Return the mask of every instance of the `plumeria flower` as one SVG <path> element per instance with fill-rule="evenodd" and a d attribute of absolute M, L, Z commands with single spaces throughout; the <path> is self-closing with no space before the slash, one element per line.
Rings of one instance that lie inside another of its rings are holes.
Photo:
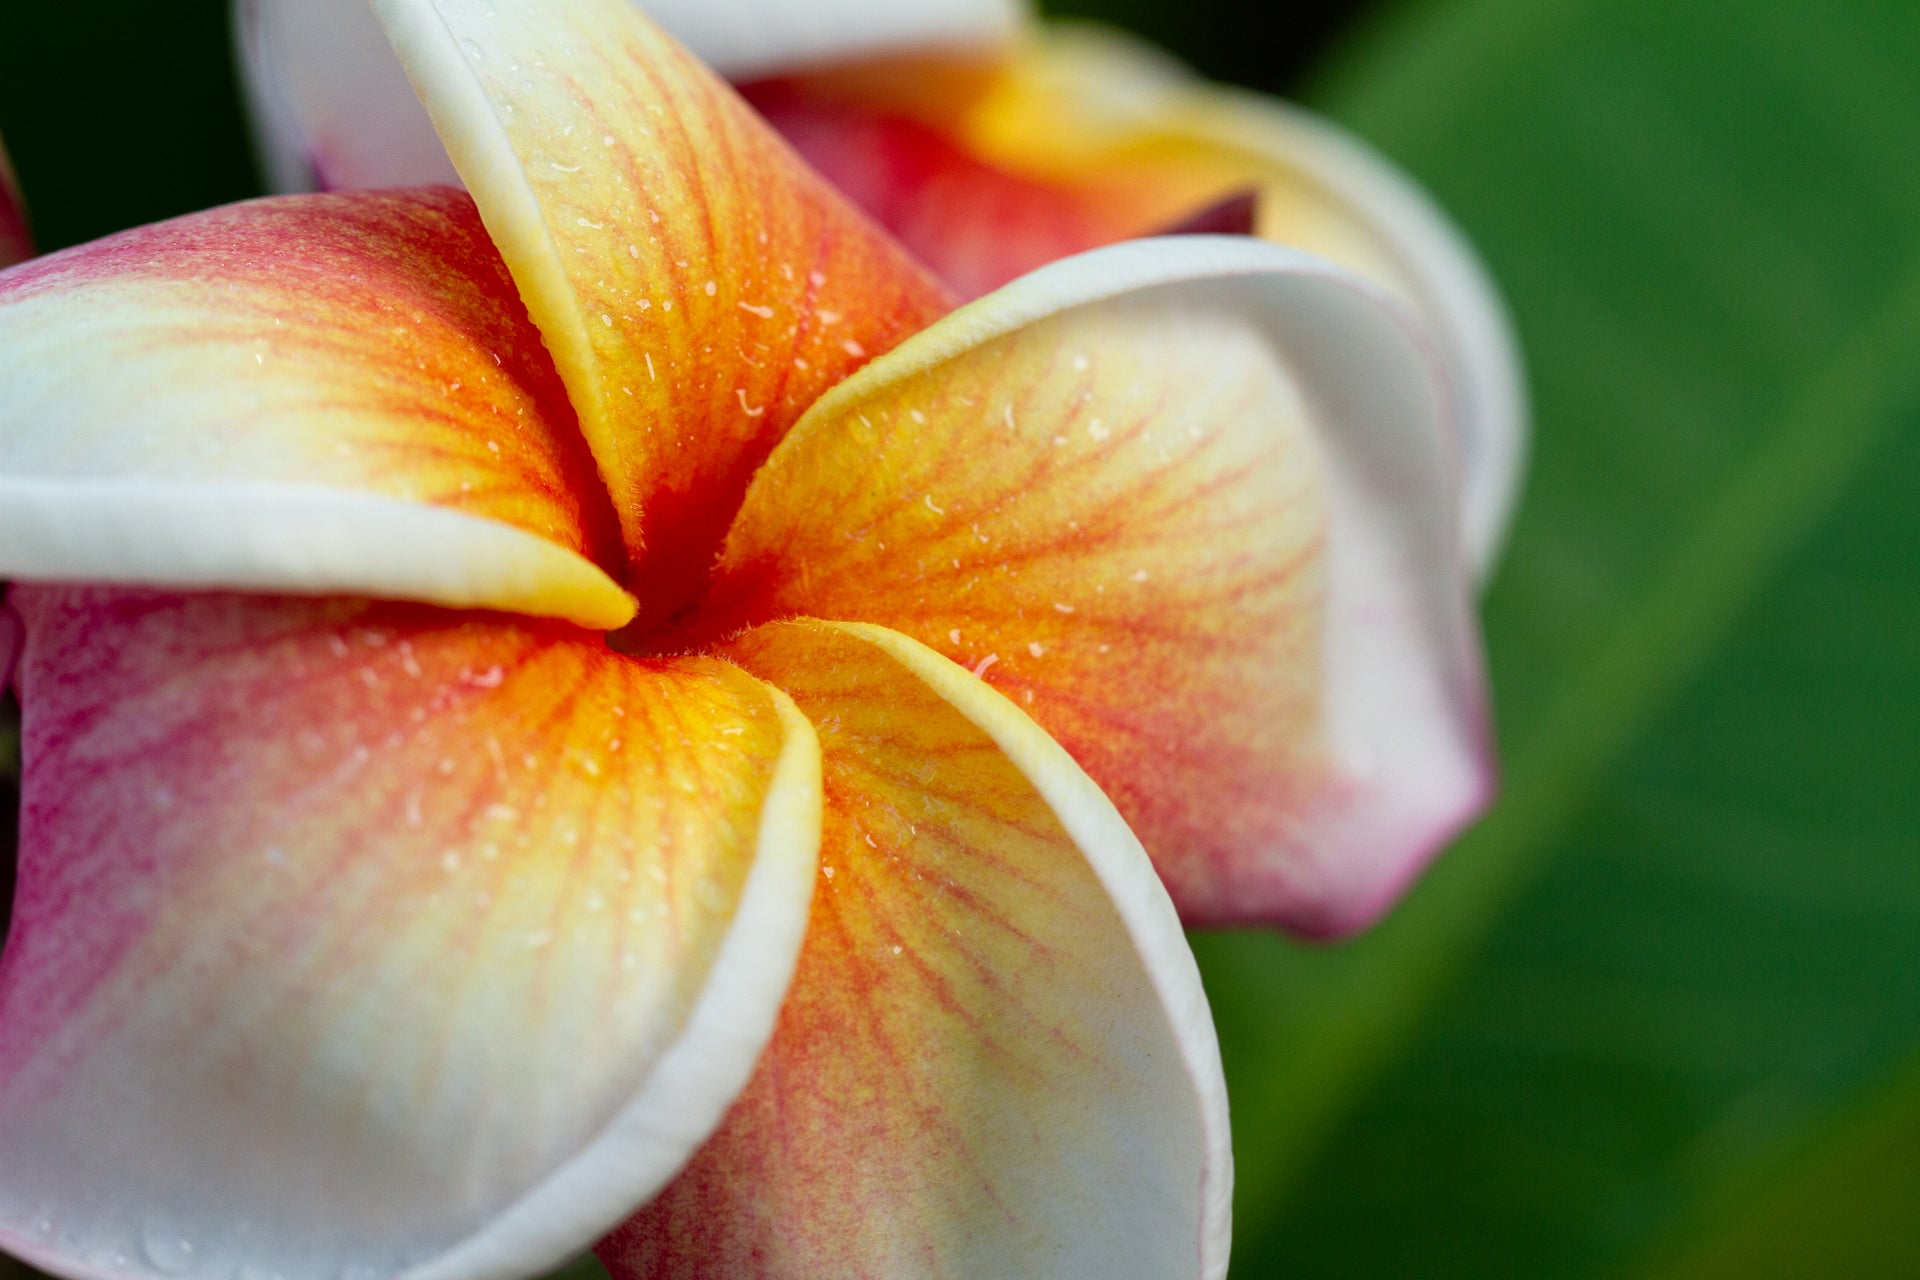
<path fill-rule="evenodd" d="M 0 574 L 12 579 L 24 764 L 18 895 L 0 981 L 0 1248 L 71 1277 L 503 1278 L 542 1272 L 593 1246 L 616 1275 L 1210 1276 L 1225 1271 L 1231 1174 L 1218 1052 L 1166 880 L 1193 918 L 1273 919 L 1328 933 L 1365 921 L 1489 788 L 1481 675 L 1460 554 L 1445 378 L 1419 325 L 1386 291 L 1321 259 L 1240 236 L 1137 240 L 1055 261 L 965 306 L 626 0 L 374 0 L 373 9 L 463 186 L 301 196 L 220 209 L 32 261 L 0 275 Z"/>

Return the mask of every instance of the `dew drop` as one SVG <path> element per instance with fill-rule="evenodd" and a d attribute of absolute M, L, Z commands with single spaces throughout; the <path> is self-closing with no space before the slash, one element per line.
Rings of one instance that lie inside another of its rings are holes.
<path fill-rule="evenodd" d="M 142 1241 L 144 1254 L 153 1267 L 164 1274 L 177 1275 L 187 1272 L 194 1264 L 194 1246 L 181 1233 L 163 1220 L 151 1218 L 143 1226 Z"/>

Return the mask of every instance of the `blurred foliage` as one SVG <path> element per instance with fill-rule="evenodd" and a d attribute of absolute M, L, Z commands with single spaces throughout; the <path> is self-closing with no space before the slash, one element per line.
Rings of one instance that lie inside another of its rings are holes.
<path fill-rule="evenodd" d="M 97 0 L 82 7 L 58 0 L 7 0 L 0 28 L 0 127 L 25 190 L 41 249 L 55 249 L 141 224 L 258 193 L 235 87 L 228 38 L 228 0 L 185 0 L 161 5 L 134 0 Z"/>
<path fill-rule="evenodd" d="M 1311 949 L 1253 933 L 1198 938 L 1227 1056 L 1240 1172 L 1235 1277 L 1614 1277 L 1631 1280 L 1920 1276 L 1920 501 L 1920 78 L 1920 8 L 1908 0 L 1415 0 L 1370 6 L 1303 95 L 1412 169 L 1479 243 L 1514 304 L 1535 382 L 1539 437 L 1526 505 L 1486 611 L 1508 778 L 1502 804 L 1376 933 L 1341 948 Z M 249 193 L 252 187 L 224 49 L 224 0 L 101 0 L 80 23 L 66 4 L 13 4 L 0 53 L 0 119 L 50 247 Z M 1106 17 L 1166 42 L 1214 74 L 1280 88 L 1351 5 L 1174 0 L 1059 0 L 1058 11 Z"/>
<path fill-rule="evenodd" d="M 1920 914 L 1920 389 L 1920 80 L 1920 7 L 1905 3 L 1468 0 L 1384 11 L 1307 95 L 1415 171 L 1465 225 L 1510 293 L 1535 377 L 1539 437 L 1525 509 L 1486 611 L 1508 780 L 1501 804 L 1379 931 L 1349 947 L 1316 953 L 1252 935 L 1199 940 L 1227 1048 L 1240 1166 L 1238 1277 L 1913 1276 L 1920 1239 L 1920 1145 Z"/>

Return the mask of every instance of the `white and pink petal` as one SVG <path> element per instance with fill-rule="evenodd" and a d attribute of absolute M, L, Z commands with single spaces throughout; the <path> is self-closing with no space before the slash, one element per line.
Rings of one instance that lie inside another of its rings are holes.
<path fill-rule="evenodd" d="M 795 621 L 750 632 L 725 649 L 735 662 L 789 692 L 820 733 L 827 800 L 820 877 L 805 952 L 771 1047 L 719 1132 L 678 1179 L 598 1250 L 618 1280 L 718 1276 L 780 1280 L 830 1276 L 1216 1278 L 1226 1269 L 1231 1172 L 1224 1085 L 1206 1002 L 1172 907 L 1133 835 L 1099 790 L 1032 720 L 967 672 L 896 632 Z"/>
<path fill-rule="evenodd" d="M 558 376 L 467 196 L 451 189 L 264 200 L 193 215 L 45 257 L 0 276 L 0 576 L 305 593 L 350 593 L 509 609 L 613 628 L 632 616 L 634 605 L 614 579 L 622 563 L 616 522 Z"/>
<path fill-rule="evenodd" d="M 781 694 L 716 659 L 636 661 L 571 628 L 403 605 L 16 586 L 27 638 L 20 670 L 26 764 L 18 893 L 0 990 L 0 1248 L 73 1277 L 524 1278 L 576 1255 L 666 1181 L 719 1119 L 769 1036 L 805 930 L 819 831 L 819 757 L 811 729 Z"/>

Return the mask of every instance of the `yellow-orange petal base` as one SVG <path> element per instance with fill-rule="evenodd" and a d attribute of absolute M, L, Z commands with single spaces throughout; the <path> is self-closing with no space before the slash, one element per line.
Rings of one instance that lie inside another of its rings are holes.
<path fill-rule="evenodd" d="M 823 390 L 949 309 L 947 295 L 905 252 L 802 163 L 737 97 L 626 0 L 477 3 L 472 0 L 379 0 L 375 5 L 556 358 L 622 522 L 643 617 L 666 618 L 693 595 L 749 477 L 775 444 Z"/>

